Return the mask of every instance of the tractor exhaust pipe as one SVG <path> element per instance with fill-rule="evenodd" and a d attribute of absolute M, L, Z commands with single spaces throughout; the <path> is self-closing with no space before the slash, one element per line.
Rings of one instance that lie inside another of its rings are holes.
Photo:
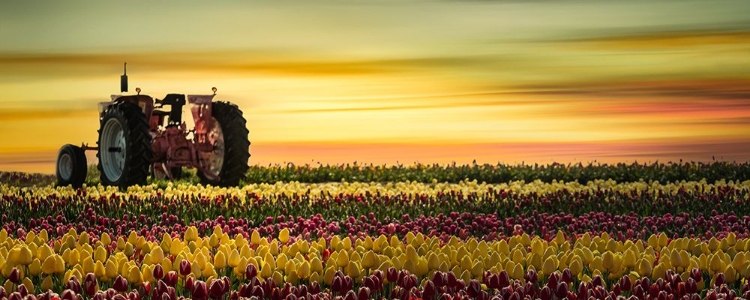
<path fill-rule="evenodd" d="M 127 63 L 125 61 L 124 66 L 124 73 L 125 74 L 121 75 L 121 92 L 127 92 L 128 90 L 128 80 L 126 71 L 126 67 Z"/>

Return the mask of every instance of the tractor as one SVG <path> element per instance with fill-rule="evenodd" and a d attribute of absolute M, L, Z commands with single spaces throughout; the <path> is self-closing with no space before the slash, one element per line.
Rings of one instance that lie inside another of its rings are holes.
<path fill-rule="evenodd" d="M 180 179 L 183 167 L 196 168 L 198 176 L 203 184 L 218 186 L 237 186 L 248 170 L 249 150 L 250 143 L 245 119 L 241 110 L 231 102 L 213 101 L 217 90 L 214 86 L 212 94 L 200 95 L 168 94 L 162 99 L 155 99 L 149 96 L 140 94 L 140 88 L 136 88 L 136 95 L 111 95 L 111 101 L 99 103 L 99 124 L 97 147 L 88 146 L 85 142 L 80 146 L 66 144 L 59 150 L 56 169 L 57 186 L 81 187 L 86 179 L 88 169 L 85 151 L 97 151 L 100 182 L 104 185 L 125 188 L 129 186 L 146 184 L 149 174 L 154 178 Z M 185 105 L 190 106 L 195 128 L 188 130 L 182 119 L 182 110 Z M 124 73 L 121 77 L 121 93 L 128 93 L 127 66 L 125 62 Z"/>

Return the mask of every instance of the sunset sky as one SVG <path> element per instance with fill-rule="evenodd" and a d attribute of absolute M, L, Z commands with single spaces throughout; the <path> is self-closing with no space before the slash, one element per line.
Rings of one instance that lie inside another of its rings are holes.
<path fill-rule="evenodd" d="M 127 61 L 131 88 L 161 99 L 166 93 L 209 94 L 212 86 L 218 87 L 218 99 L 235 102 L 243 109 L 252 140 L 250 164 L 293 163 L 428 163 L 471 162 L 490 163 L 611 162 L 695 160 L 749 161 L 750 157 L 750 14 L 750 1 L 510 1 L 322 1 L 3 1 L 0 6 L 0 169 L 52 173 L 58 149 L 64 144 L 96 143 L 98 124 L 96 104 L 118 93 L 123 61 Z"/>

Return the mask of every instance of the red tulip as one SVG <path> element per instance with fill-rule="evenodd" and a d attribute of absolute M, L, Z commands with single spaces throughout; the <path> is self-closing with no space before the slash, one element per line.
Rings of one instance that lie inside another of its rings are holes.
<path fill-rule="evenodd" d="M 20 273 L 18 269 L 14 267 L 11 271 L 8 278 L 11 282 L 15 284 L 19 284 L 21 281 Z"/>
<path fill-rule="evenodd" d="M 467 287 L 467 291 L 470 297 L 475 298 L 480 294 L 481 290 L 481 284 L 476 279 L 472 279 L 469 283 Z"/>
<path fill-rule="evenodd" d="M 22 296 L 20 297 L 26 297 L 29 293 L 29 292 L 26 286 L 22 284 L 23 285 L 20 285 L 16 288 L 18 293 Z"/>
<path fill-rule="evenodd" d="M 551 300 L 552 298 L 552 292 L 548 285 L 545 285 L 540 291 L 540 299 L 543 300 Z"/>
<path fill-rule="evenodd" d="M 214 299 L 219 299 L 223 296 L 225 291 L 224 282 L 223 280 L 218 280 L 218 279 L 212 281 L 209 288 L 209 295 Z"/>
<path fill-rule="evenodd" d="M 185 276 L 191 274 L 192 268 L 191 270 L 191 265 L 189 261 L 185 259 L 183 259 L 180 263 L 179 269 L 180 273 L 180 275 Z"/>
<path fill-rule="evenodd" d="M 185 282 L 185 286 L 186 290 L 191 291 L 194 289 L 195 281 L 193 277 L 188 277 Z"/>
<path fill-rule="evenodd" d="M 194 281 L 193 285 L 192 296 L 194 299 L 203 300 L 207 299 L 208 295 L 208 289 L 206 283 L 202 281 L 198 280 Z"/>
<path fill-rule="evenodd" d="M 164 280 L 167 285 L 172 287 L 176 286 L 178 280 L 178 276 L 176 272 L 174 271 L 169 271 L 165 276 Z"/>
<path fill-rule="evenodd" d="M 95 274 L 91 273 L 89 273 L 85 276 L 84 283 L 84 291 L 88 296 L 92 296 L 96 293 L 98 289 L 97 284 L 97 280 Z"/>
<path fill-rule="evenodd" d="M 248 264 L 245 271 L 246 278 L 249 280 L 256 278 L 258 273 L 257 268 L 254 264 Z"/>
<path fill-rule="evenodd" d="M 73 291 L 69 289 L 65 289 L 62 294 L 61 297 L 62 300 L 76 300 L 77 298 L 76 293 Z"/>
<path fill-rule="evenodd" d="M 360 287 L 358 292 L 357 295 L 357 300 L 365 300 L 370 299 L 370 289 L 367 287 Z"/>
<path fill-rule="evenodd" d="M 118 276 L 115 280 L 112 287 L 118 292 L 124 292 L 128 290 L 128 283 L 126 279 L 121 276 L 118 275 Z"/>
<path fill-rule="evenodd" d="M 390 282 L 392 283 L 397 282 L 398 278 L 398 272 L 395 268 L 391 267 L 387 269 L 386 274 L 386 279 Z"/>
<path fill-rule="evenodd" d="M 153 273 L 153 277 L 158 280 L 164 278 L 164 270 L 161 264 L 158 264 L 154 265 Z"/>

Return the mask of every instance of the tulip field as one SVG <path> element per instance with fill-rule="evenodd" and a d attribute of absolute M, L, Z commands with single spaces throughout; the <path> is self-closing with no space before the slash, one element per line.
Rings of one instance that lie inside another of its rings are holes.
<path fill-rule="evenodd" d="M 310 166 L 276 165 L 251 167 L 240 188 L 202 186 L 191 176 L 176 182 L 155 180 L 144 186 L 134 186 L 125 190 L 103 186 L 91 178 L 83 188 L 55 187 L 51 176 L 0 172 L 0 298 L 7 299 L 431 299 L 750 299 L 750 165 L 743 163 L 679 163 L 660 164 L 572 165 L 414 165 L 382 166 L 364 165 Z"/>

